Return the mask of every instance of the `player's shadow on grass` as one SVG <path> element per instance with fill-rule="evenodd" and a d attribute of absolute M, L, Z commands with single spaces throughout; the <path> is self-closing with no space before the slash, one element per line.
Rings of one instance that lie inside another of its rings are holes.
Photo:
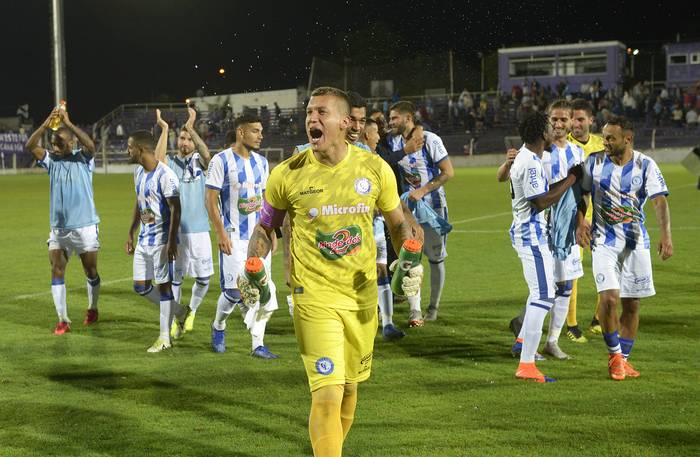
<path fill-rule="evenodd" d="M 76 456 L 91 453 L 119 456 L 126 455 L 185 455 L 197 457 L 208 457 L 222 455 L 241 457 L 251 457 L 256 454 L 245 453 L 235 449 L 233 441 L 230 447 L 217 446 L 203 440 L 196 440 L 196 434 L 186 433 L 171 426 L 160 427 L 158 423 L 151 422 L 152 427 L 143 427 L 150 422 L 138 418 L 112 412 L 106 412 L 100 409 L 108 406 L 104 403 L 96 403 L 94 408 L 68 406 L 59 400 L 52 404 L 44 402 L 28 402 L 11 400 L 3 402 L 3 417 L 0 422 L 5 424 L 3 431 L 13 437 L 10 448 L 20 450 L 21 455 L 55 455 Z"/>
<path fill-rule="evenodd" d="M 273 377 L 258 370 L 238 368 L 230 371 L 221 372 L 219 377 L 199 378 L 199 383 L 207 389 L 195 389 L 174 381 L 145 376 L 132 372 L 101 369 L 89 371 L 80 367 L 70 367 L 66 369 L 56 368 L 47 373 L 46 377 L 51 381 L 70 386 L 78 390 L 94 392 L 100 394 L 109 391 L 111 397 L 136 405 L 148 405 L 178 413 L 188 412 L 199 418 L 204 418 L 238 426 L 250 432 L 264 436 L 275 436 L 282 439 L 289 445 L 295 444 L 303 454 L 309 445 L 306 439 L 306 413 L 289 414 L 287 408 L 276 408 L 272 405 L 266 405 L 260 392 L 266 390 L 287 389 L 300 383 L 297 374 L 276 372 Z M 299 433 L 285 432 L 268 425 L 271 417 L 284 417 L 290 423 L 296 424 Z M 299 388 L 300 398 L 303 398 L 304 390 Z M 177 370 L 171 370 L 172 375 L 177 377 Z"/>

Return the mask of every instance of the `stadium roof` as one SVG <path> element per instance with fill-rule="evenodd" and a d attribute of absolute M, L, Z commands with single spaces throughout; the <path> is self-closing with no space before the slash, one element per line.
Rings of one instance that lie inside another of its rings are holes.
<path fill-rule="evenodd" d="M 617 46 L 623 49 L 626 49 L 625 44 L 619 41 L 601 41 L 599 42 L 585 42 L 553 45 L 533 46 L 524 47 L 500 48 L 497 53 L 502 54 L 519 53 L 528 52 L 557 51 L 578 49 L 595 48 L 614 46 Z"/>

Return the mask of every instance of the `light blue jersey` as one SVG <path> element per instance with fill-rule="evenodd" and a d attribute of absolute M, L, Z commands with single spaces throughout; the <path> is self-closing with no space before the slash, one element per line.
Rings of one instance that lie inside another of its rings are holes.
<path fill-rule="evenodd" d="M 167 244 L 171 220 L 170 208 L 167 201 L 168 198 L 179 197 L 179 180 L 173 171 L 165 164 L 159 161 L 155 169 L 148 172 L 139 164 L 134 171 L 134 178 L 137 201 L 141 222 L 138 244 L 146 246 L 155 246 Z"/>
<path fill-rule="evenodd" d="M 263 196 L 269 174 L 269 166 L 266 158 L 252 151 L 247 159 L 240 156 L 230 148 L 215 155 L 210 162 L 206 180 L 206 187 L 220 191 L 220 207 L 225 229 L 232 233 L 232 239 L 249 240 L 253 230 L 260 218 L 260 212 L 262 208 Z"/>
<path fill-rule="evenodd" d="M 47 150 L 43 159 L 37 161 L 37 165 L 47 169 L 50 179 L 50 224 L 52 228 L 61 229 L 75 229 L 100 223 L 96 211 L 94 201 L 92 185 L 92 177 L 95 165 L 94 158 L 81 149 L 77 149 L 65 156 L 58 156 Z"/>
<path fill-rule="evenodd" d="M 188 157 L 183 158 L 176 155 L 169 158 L 168 165 L 178 177 L 180 185 L 181 216 L 180 229 L 181 233 L 194 233 L 209 232 L 209 227 L 208 216 L 205 205 L 205 173 L 201 166 L 200 154 L 196 152 Z"/>

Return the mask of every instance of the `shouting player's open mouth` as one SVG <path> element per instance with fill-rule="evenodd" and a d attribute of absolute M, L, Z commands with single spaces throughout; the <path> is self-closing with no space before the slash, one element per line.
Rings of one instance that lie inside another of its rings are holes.
<path fill-rule="evenodd" d="M 317 145 L 322 142 L 323 136 L 323 131 L 319 128 L 315 126 L 311 126 L 313 127 L 309 127 L 309 135 L 310 143 L 313 145 Z"/>

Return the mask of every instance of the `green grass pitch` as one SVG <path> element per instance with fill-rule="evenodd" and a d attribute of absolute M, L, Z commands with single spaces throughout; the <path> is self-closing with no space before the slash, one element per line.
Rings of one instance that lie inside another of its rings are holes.
<path fill-rule="evenodd" d="M 447 277 L 439 320 L 420 329 L 407 329 L 408 336 L 396 344 L 376 340 L 373 376 L 361 386 L 356 420 L 344 448 L 344 456 L 700 456 L 700 364 L 698 356 L 700 288 L 700 215 L 695 178 L 676 165 L 662 166 L 669 187 L 675 256 L 665 263 L 653 256 L 656 296 L 642 301 L 640 332 L 632 356 L 643 377 L 616 383 L 607 378 L 606 353 L 602 338 L 587 334 L 591 341 L 578 345 L 562 336 L 561 347 L 575 358 L 564 362 L 550 360 L 538 364 L 545 373 L 558 379 L 556 384 L 540 385 L 515 380 L 516 359 L 510 358 L 508 320 L 519 311 L 527 295 L 519 261 L 509 242 L 510 202 L 507 185 L 495 183 L 495 169 L 460 169 L 446 187 L 454 229 L 448 240 Z M 279 254 L 274 257 L 281 308 L 269 323 L 266 344 L 282 358 L 276 361 L 254 360 L 249 356 L 250 340 L 235 312 L 229 322 L 227 354 L 213 354 L 209 348 L 209 328 L 219 290 L 216 276 L 195 321 L 195 331 L 162 355 L 145 353 L 158 334 L 158 310 L 132 291 L 131 260 L 123 251 L 134 198 L 131 175 L 95 175 L 95 200 L 101 218 L 99 268 L 102 281 L 99 324 L 87 329 L 82 326 L 86 298 L 84 277 L 78 258 L 70 260 L 66 281 L 73 332 L 59 338 L 51 334 L 56 318 L 50 294 L 50 274 L 45 241 L 48 236 L 48 180 L 46 176 L 0 176 L 2 263 L 0 270 L 0 456 L 299 456 L 311 454 L 306 425 L 310 396 L 286 307 Z M 578 323 L 586 327 L 591 317 L 595 299 L 589 256 L 585 257 L 586 275 L 579 283 Z M 659 240 L 652 204 L 646 206 L 652 244 Z M 407 304 L 397 304 L 394 321 L 406 328 Z M 187 281 L 183 296 L 188 300 L 191 281 Z"/>

